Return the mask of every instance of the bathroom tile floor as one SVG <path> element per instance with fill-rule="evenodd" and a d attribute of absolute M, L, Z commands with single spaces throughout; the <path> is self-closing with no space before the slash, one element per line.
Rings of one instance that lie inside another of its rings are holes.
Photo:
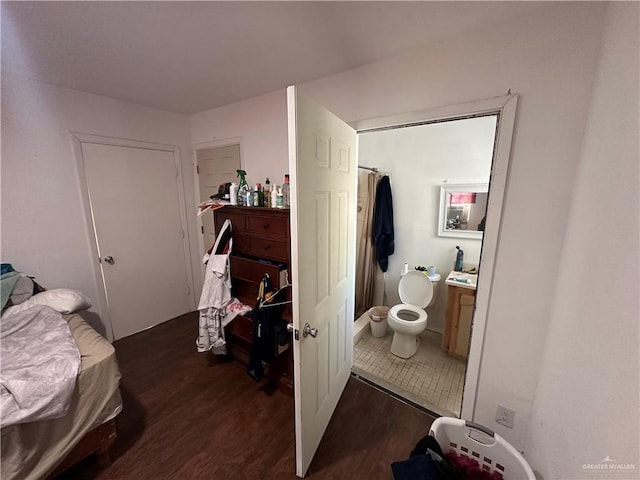
<path fill-rule="evenodd" d="M 388 328 L 386 337 L 378 338 L 372 337 L 368 323 L 355 338 L 353 372 L 362 377 L 435 413 L 442 415 L 460 417 L 466 362 L 449 356 L 441 350 L 441 334 L 426 330 L 421 336 L 421 343 L 417 353 L 409 359 L 402 359 L 391 354 L 390 347 L 394 332 Z"/>

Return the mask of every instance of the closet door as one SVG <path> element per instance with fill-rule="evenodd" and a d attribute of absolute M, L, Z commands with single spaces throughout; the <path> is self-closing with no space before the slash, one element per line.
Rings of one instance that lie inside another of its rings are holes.
<path fill-rule="evenodd" d="M 190 311 L 191 293 L 187 271 L 187 262 L 181 218 L 176 160 L 174 152 L 81 142 L 82 155 L 98 252 L 114 339 L 125 337 Z"/>
<path fill-rule="evenodd" d="M 296 92 L 295 86 L 288 88 L 289 138 L 289 165 L 292 182 L 292 196 L 291 217 L 294 344 L 295 418 L 296 432 L 296 475 L 304 477 L 349 378 L 353 360 L 353 328 L 355 277 L 356 173 L 356 133 L 351 127 L 320 105 Z"/>
<path fill-rule="evenodd" d="M 210 199 L 210 196 L 218 193 L 219 186 L 228 182 L 238 182 L 236 171 L 241 168 L 240 157 L 240 144 L 219 147 L 214 147 L 196 150 L 196 155 L 198 182 L 200 191 L 200 201 L 203 202 Z M 204 250 L 202 254 L 214 244 L 216 238 L 216 234 L 213 222 L 213 216 L 209 210 L 204 215 L 200 217 L 202 223 L 203 247 Z"/>

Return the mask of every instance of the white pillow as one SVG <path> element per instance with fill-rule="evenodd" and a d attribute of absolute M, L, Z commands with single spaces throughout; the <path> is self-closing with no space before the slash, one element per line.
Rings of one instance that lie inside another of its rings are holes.
<path fill-rule="evenodd" d="M 18 305 L 7 308 L 5 313 L 16 313 L 37 305 L 46 305 L 61 313 L 66 314 L 90 308 L 92 306 L 90 298 L 85 295 L 80 291 L 71 289 L 62 288 L 44 291 L 33 296 Z"/>

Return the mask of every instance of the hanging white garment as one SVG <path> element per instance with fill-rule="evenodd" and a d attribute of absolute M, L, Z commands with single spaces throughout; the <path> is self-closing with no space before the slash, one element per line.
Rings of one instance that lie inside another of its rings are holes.
<path fill-rule="evenodd" d="M 203 261 L 206 265 L 204 283 L 198 307 L 200 312 L 199 321 L 199 332 L 196 344 L 198 352 L 205 352 L 210 350 L 215 354 L 226 354 L 226 343 L 224 335 L 225 318 L 227 314 L 226 310 L 231 301 L 230 261 L 229 256 L 232 250 L 231 223 L 227 218 L 220 230 L 210 254 L 205 254 Z"/>

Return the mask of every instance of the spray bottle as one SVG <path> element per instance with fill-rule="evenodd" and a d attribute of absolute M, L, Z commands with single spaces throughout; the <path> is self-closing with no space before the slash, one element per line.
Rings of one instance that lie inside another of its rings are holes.
<path fill-rule="evenodd" d="M 461 272 L 463 269 L 463 257 L 464 253 L 460 246 L 456 246 L 457 252 L 454 269 L 454 271 Z"/>
<path fill-rule="evenodd" d="M 238 201 L 238 205 L 247 206 L 246 198 L 247 200 L 247 193 L 249 189 L 246 179 L 246 171 L 241 169 L 236 170 L 237 175 L 240 179 L 240 183 L 239 183 L 237 195 Z"/>

